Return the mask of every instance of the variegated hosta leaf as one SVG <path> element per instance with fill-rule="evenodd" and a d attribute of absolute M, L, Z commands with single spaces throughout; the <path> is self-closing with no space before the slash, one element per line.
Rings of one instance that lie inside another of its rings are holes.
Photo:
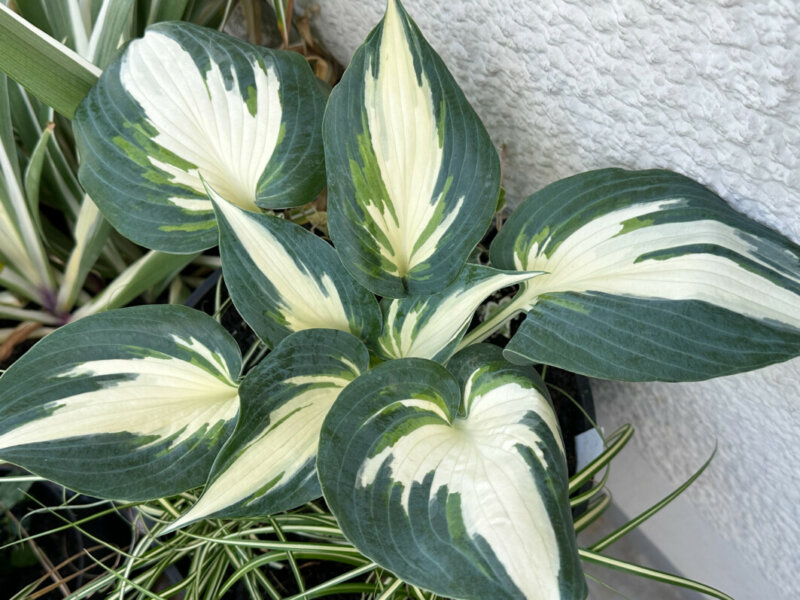
<path fill-rule="evenodd" d="M 534 277 L 540 273 L 511 273 L 475 264 L 466 264 L 454 282 L 441 292 L 428 296 L 415 296 L 399 299 L 383 299 L 384 327 L 378 342 L 378 350 L 388 358 L 418 357 L 431 359 L 440 362 L 446 361 L 454 350 L 479 305 L 490 295 L 501 288 L 516 284 Z"/>
<path fill-rule="evenodd" d="M 0 378 L 0 457 L 82 493 L 113 499 L 148 500 L 181 492 L 204 483 L 215 457 L 232 429 L 239 405 L 237 380 L 242 362 L 235 341 L 210 316 L 182 306 L 153 306 L 120 309 L 88 317 L 56 330 L 33 347 Z"/>
<path fill-rule="evenodd" d="M 184 23 L 159 23 L 149 28 L 143 38 L 132 42 L 118 59 L 108 67 L 76 112 L 74 124 L 81 153 L 80 181 L 108 219 L 123 234 L 147 247 L 177 253 L 195 252 L 218 243 L 213 211 L 200 177 L 230 201 L 249 210 L 295 206 L 309 202 L 325 183 L 320 125 L 325 101 L 305 60 L 297 54 L 253 46 L 216 31 Z"/>
<path fill-rule="evenodd" d="M 379 295 L 393 297 L 438 293 L 456 277 L 471 251 L 487 229 L 496 204 L 499 187 L 499 158 L 484 128 L 443 63 L 396 0 L 389 0 L 385 17 L 354 56 L 344 76 L 330 96 L 323 126 L 329 189 L 329 225 L 332 236 L 346 266 L 361 283 Z"/>
<path fill-rule="evenodd" d="M 423 359 L 408 358 L 384 363 L 356 379 L 340 395 L 323 423 L 317 465 L 323 493 L 347 537 L 360 551 L 405 580 L 448 598 L 566 600 L 586 598 L 586 588 L 578 557 L 568 500 L 566 463 L 557 421 L 543 384 L 532 369 L 509 365 L 496 347 L 477 344 L 454 356 L 448 365 L 459 381 L 439 364 Z"/>
<path fill-rule="evenodd" d="M 592 376 L 628 380 L 698 380 L 757 368 L 800 355 L 800 247 L 736 212 L 712 192 L 686 177 L 667 171 L 629 171 L 606 169 L 577 175 L 552 184 L 528 198 L 510 218 L 490 248 L 493 265 L 506 269 L 544 270 L 548 273 L 523 284 L 523 304 L 530 309 L 526 320 L 507 347 L 507 356 L 547 363 Z"/>
<path fill-rule="evenodd" d="M 248 373 L 241 385 L 241 414 L 234 432 L 215 462 L 204 494 L 193 507 L 170 526 L 170 531 L 205 517 L 229 517 L 262 516 L 296 507 L 321 495 L 315 464 L 320 430 L 324 417 L 344 387 L 369 367 L 369 356 L 365 346 L 349 333 L 331 330 L 307 330 L 289 336 L 263 361 Z"/>
<path fill-rule="evenodd" d="M 213 200 L 220 226 L 220 251 L 226 283 L 233 301 L 240 313 L 261 339 L 273 347 L 284 337 L 294 331 L 317 328 L 337 329 L 350 332 L 365 339 L 372 339 L 380 329 L 380 310 L 374 296 L 356 283 L 342 265 L 335 249 L 324 240 L 295 224 L 274 216 L 249 212 L 230 203 L 209 188 L 209 195 Z"/>

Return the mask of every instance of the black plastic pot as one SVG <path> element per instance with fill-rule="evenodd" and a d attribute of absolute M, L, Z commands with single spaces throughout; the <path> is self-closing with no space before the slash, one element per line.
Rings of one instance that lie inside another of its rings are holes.
<path fill-rule="evenodd" d="M 257 337 L 245 322 L 232 303 L 228 303 L 221 314 L 221 324 L 236 340 L 243 354 L 257 341 Z M 212 315 L 214 314 L 216 289 L 222 274 L 221 269 L 217 269 L 197 287 L 183 304 L 188 307 L 197 309 Z M 227 290 L 223 285 L 221 291 L 221 302 L 228 299 Z"/>
<path fill-rule="evenodd" d="M 552 367 L 548 367 L 545 371 L 545 381 L 548 385 L 565 443 L 565 447 L 570 476 L 575 474 L 578 460 L 575 439 L 581 434 L 592 429 L 592 422 L 588 419 L 595 420 L 595 412 L 592 392 L 587 378 L 568 371 Z"/>

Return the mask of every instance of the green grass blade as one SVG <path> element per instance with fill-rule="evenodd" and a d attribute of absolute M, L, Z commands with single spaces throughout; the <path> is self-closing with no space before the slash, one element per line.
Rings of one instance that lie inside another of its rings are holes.
<path fill-rule="evenodd" d="M 277 25 L 283 39 L 283 47 L 288 47 L 292 21 L 294 0 L 268 0 L 273 7 L 276 15 Z"/>
<path fill-rule="evenodd" d="M 21 188 L 22 179 L 15 140 L 7 78 L 0 73 L 0 261 L 9 267 L 0 267 L 3 276 L 11 276 L 18 279 L 24 288 L 30 288 L 32 295 L 24 292 L 24 296 L 41 301 L 40 281 L 35 277 L 38 270 L 33 259 L 29 255 L 20 227 L 18 215 L 20 209 L 27 211 Z M 6 289 L 17 291 L 16 286 L 8 285 L 0 281 Z M 17 203 L 13 201 L 16 193 Z M 25 276 L 31 272 L 34 276 Z"/>
<path fill-rule="evenodd" d="M 114 56 L 119 46 L 122 37 L 132 16 L 133 8 L 133 0 L 104 0 L 91 34 L 88 45 L 87 55 L 93 63 L 101 68 L 105 68 Z"/>
<path fill-rule="evenodd" d="M 234 573 L 227 579 L 220 589 L 220 594 L 223 595 L 240 579 L 247 573 L 253 570 L 257 570 L 262 566 L 273 562 L 277 562 L 286 559 L 289 553 L 283 552 L 269 552 L 249 561 L 238 567 Z M 269 586 L 266 590 L 270 597 L 274 600 L 280 600 L 280 593 L 267 581 Z"/>
<path fill-rule="evenodd" d="M 86 56 L 88 41 L 88 28 L 90 24 L 90 15 L 82 10 L 81 3 L 86 4 L 85 0 L 60 0 L 56 2 L 49 0 L 16 0 L 17 12 L 37 27 L 75 51 L 82 56 Z"/>
<path fill-rule="evenodd" d="M 180 530 L 179 535 L 184 535 L 191 538 L 217 544 L 257 548 L 263 550 L 293 551 L 299 555 L 303 553 L 316 553 L 319 558 L 325 558 L 327 554 L 334 555 L 349 555 L 358 560 L 363 560 L 363 556 L 354 546 L 326 544 L 318 544 L 303 542 L 283 542 L 268 540 L 239 540 L 213 537 L 195 534 Z"/>
<path fill-rule="evenodd" d="M 75 244 L 64 269 L 64 277 L 58 292 L 56 305 L 59 310 L 67 312 L 71 310 L 90 270 L 101 253 L 110 232 L 110 226 L 99 211 L 94 203 L 87 194 L 84 198 L 74 229 Z"/>
<path fill-rule="evenodd" d="M 152 0 L 147 21 L 148 25 L 162 21 L 181 20 L 189 3 L 188 0 Z"/>
<path fill-rule="evenodd" d="M 5 319 L 15 321 L 28 321 L 52 325 L 59 325 L 58 319 L 52 315 L 43 311 L 20 308 L 3 306 L 0 305 L 0 319 Z"/>
<path fill-rule="evenodd" d="M 630 425 L 626 424 L 610 435 L 606 440 L 606 450 L 570 479 L 569 488 L 570 495 L 581 488 L 583 484 L 589 481 L 592 477 L 609 463 L 624 447 L 633 435 L 634 431 Z"/>
<path fill-rule="evenodd" d="M 587 550 L 580 549 L 579 553 L 582 560 L 605 567 L 610 568 L 671 585 L 695 591 L 720 600 L 734 600 L 730 596 L 714 588 L 686 578 L 633 564 Z"/>
<path fill-rule="evenodd" d="M 67 40 L 67 35 L 66 28 L 60 29 L 57 32 L 54 28 L 56 24 L 52 23 L 53 20 L 47 8 L 46 0 L 15 0 L 13 3 L 8 0 L 3 0 L 3 4 L 13 4 L 15 12 L 21 15 L 24 19 L 51 36 L 59 40 Z M 64 24 L 57 24 L 63 27 Z"/>
<path fill-rule="evenodd" d="M 688 479 L 680 486 L 660 501 L 621 527 L 600 540 L 591 546 L 590 550 L 594 552 L 599 552 L 615 542 L 657 513 L 687 489 L 705 470 L 711 462 L 716 453 L 716 446 L 711 455 L 699 469 Z"/>
<path fill-rule="evenodd" d="M 299 589 L 301 592 L 305 592 L 306 588 L 305 583 L 294 556 L 290 551 L 286 553 L 292 571 Z M 287 539 L 281 528 L 275 520 L 271 518 L 270 520 L 275 530 L 275 532 L 281 542 L 286 542 Z"/>
<path fill-rule="evenodd" d="M 590 500 L 602 492 L 609 477 L 610 470 L 606 469 L 599 483 L 595 485 L 585 492 L 575 496 L 570 497 L 570 506 L 574 507 Z"/>
<path fill-rule="evenodd" d="M 622 592 L 618 589 L 607 583 L 587 573 L 586 575 L 587 579 L 592 581 L 603 588 L 613 593 L 615 598 L 620 598 L 623 600 L 634 600 Z"/>
<path fill-rule="evenodd" d="M 80 55 L 86 57 L 88 48 L 88 39 L 89 41 L 88 29 L 92 25 L 88 22 L 91 15 L 84 14 L 80 0 L 62 0 L 61 2 L 55 3 L 50 2 L 50 9 L 59 9 L 53 18 L 65 22 L 69 29 L 69 35 L 72 41 L 72 48 Z"/>
<path fill-rule="evenodd" d="M 124 271 L 90 302 L 81 307 L 73 315 L 74 319 L 80 318 L 106 310 L 123 306 L 154 285 L 166 278 L 170 278 L 194 259 L 195 255 L 191 254 L 185 254 L 181 255 L 150 251 Z"/>
<path fill-rule="evenodd" d="M 594 498 L 589 503 L 588 509 L 578 518 L 574 520 L 574 529 L 577 534 L 599 518 L 606 510 L 610 506 L 611 500 L 611 495 L 607 490 Z"/>
<path fill-rule="evenodd" d="M 146 597 L 155 600 L 164 600 L 162 596 L 157 595 L 144 587 L 131 580 L 126 579 L 122 574 L 108 567 L 91 555 L 89 552 L 84 553 L 96 564 L 104 569 L 107 573 L 121 582 L 135 589 Z"/>
<path fill-rule="evenodd" d="M 43 296 L 43 303 L 45 303 L 47 294 L 55 283 L 39 232 L 30 211 L 21 180 L 17 176 L 18 171 L 13 167 L 17 164 L 15 147 L 12 154 L 8 155 L 5 144 L 0 144 L 0 234 L 0 254 L 9 266 L 31 282 Z"/>
<path fill-rule="evenodd" d="M 369 572 L 378 567 L 377 563 L 371 562 L 363 566 L 352 570 L 331 579 L 324 583 L 309 589 L 299 594 L 290 597 L 286 600 L 307 600 L 324 595 L 323 592 L 329 592 L 339 584 Z M 374 589 L 374 585 L 369 585 L 370 589 Z M 359 592 L 364 590 L 358 589 Z"/>
<path fill-rule="evenodd" d="M 376 600 L 390 600 L 393 596 L 395 591 L 399 588 L 404 584 L 403 580 L 398 578 L 387 588 L 383 592 Z"/>
<path fill-rule="evenodd" d="M 12 127 L 13 122 L 12 113 L 8 91 L 9 84 L 5 76 L 0 75 L 0 142 L 3 151 L 6 155 L 14 157 L 11 164 L 14 174 L 19 180 L 21 177 L 20 169 L 16 154 L 14 131 Z"/>
<path fill-rule="evenodd" d="M 100 75 L 100 70 L 74 52 L 34 27 L 4 5 L 0 4 L 0 70 L 22 85 L 35 96 L 68 118 L 72 118 L 76 108 Z"/>
<path fill-rule="evenodd" d="M 42 295 L 35 285 L 26 278 L 6 265 L 11 263 L 2 251 L 2 247 L 0 247 L 0 287 L 21 297 L 41 304 L 43 299 Z M 6 232 L 0 224 L 0 235 L 5 236 Z"/>
<path fill-rule="evenodd" d="M 51 121 L 45 128 L 32 153 L 25 171 L 24 180 L 24 187 L 30 213 L 41 235 L 41 220 L 39 212 L 39 193 L 42 174 L 42 170 L 47 153 L 47 149 L 48 143 L 52 136 L 55 124 Z"/>
<path fill-rule="evenodd" d="M 71 162 L 67 158 L 60 143 L 52 143 L 47 146 L 42 185 L 46 182 L 53 195 L 52 199 L 58 207 L 64 209 L 70 218 L 76 217 L 83 192 L 79 184 Z M 21 145 L 29 154 L 44 132 L 44 127 L 56 117 L 51 107 L 46 114 L 42 107 L 42 103 L 32 96 L 19 84 L 11 82 L 8 90 L 11 109 L 11 118 Z M 59 130 L 60 126 L 57 122 L 54 134 L 57 142 L 63 135 Z"/>
<path fill-rule="evenodd" d="M 231 0 L 207 0 L 203 2 L 193 2 L 189 4 L 184 15 L 184 19 L 201 26 L 217 28 L 224 19 L 229 7 Z M 172 0 L 162 0 L 162 2 L 169 2 Z"/>

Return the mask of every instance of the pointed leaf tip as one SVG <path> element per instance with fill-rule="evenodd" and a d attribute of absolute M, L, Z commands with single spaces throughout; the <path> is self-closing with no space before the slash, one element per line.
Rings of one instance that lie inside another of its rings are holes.
<path fill-rule="evenodd" d="M 329 409 L 343 389 L 369 367 L 369 356 L 365 346 L 354 336 L 340 331 L 320 329 L 300 331 L 288 337 L 246 376 L 240 388 L 241 414 L 234 432 L 216 459 L 203 494 L 197 503 L 162 533 L 173 531 L 201 518 L 263 516 L 294 508 L 321 495 L 315 467 L 320 428 Z"/>
<path fill-rule="evenodd" d="M 226 284 L 236 308 L 260 338 L 273 348 L 291 332 L 317 328 L 336 329 L 349 332 L 364 340 L 373 340 L 380 328 L 380 310 L 374 296 L 355 282 L 341 263 L 337 251 L 326 241 L 294 223 L 271 215 L 247 211 L 224 199 L 212 189 L 207 188 L 218 218 L 220 234 L 220 252 Z"/>
<path fill-rule="evenodd" d="M 499 159 L 486 131 L 446 67 L 398 2 L 390 1 L 384 19 L 356 53 L 341 82 L 332 90 L 323 125 L 329 185 L 329 223 L 331 234 L 347 268 L 359 282 L 378 295 L 395 298 L 439 292 L 452 281 L 487 228 L 493 214 L 499 187 Z"/>

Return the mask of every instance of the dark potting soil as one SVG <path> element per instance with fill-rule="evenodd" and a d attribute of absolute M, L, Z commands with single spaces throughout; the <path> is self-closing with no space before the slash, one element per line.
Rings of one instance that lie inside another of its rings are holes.
<path fill-rule="evenodd" d="M 245 322 L 233 304 L 229 299 L 229 295 L 223 281 L 220 290 L 220 303 L 224 305 L 221 312 L 221 325 L 234 337 L 243 355 L 259 339 Z M 216 292 L 222 273 L 221 269 L 217 269 L 191 294 L 184 304 L 189 307 L 197 309 L 210 315 L 214 314 L 216 307 Z"/>
<path fill-rule="evenodd" d="M 64 593 L 58 582 L 63 581 L 72 592 L 105 572 L 87 553 L 111 567 L 116 558 L 110 549 L 99 544 L 98 539 L 117 548 L 125 548 L 130 542 L 130 524 L 122 515 L 112 512 L 82 524 L 82 531 L 74 527 L 63 528 L 67 522 L 75 522 L 97 509 L 81 507 L 96 502 L 94 498 L 74 494 L 48 482 L 25 484 L 4 483 L 0 479 L 0 597 L 8 598 L 38 580 L 34 597 L 44 600 L 63 599 Z M 10 466 L 1 466 L 0 476 L 26 474 Z M 18 541 L 30 537 L 31 541 Z M 47 568 L 42 564 L 49 561 Z"/>
<path fill-rule="evenodd" d="M 10 354 L 5 360 L 0 361 L 0 373 L 7 369 L 18 359 L 34 345 L 38 340 L 29 338 L 15 345 Z M 16 325 L 16 323 L 5 322 L 8 324 L 0 323 L 0 327 L 12 327 Z"/>

